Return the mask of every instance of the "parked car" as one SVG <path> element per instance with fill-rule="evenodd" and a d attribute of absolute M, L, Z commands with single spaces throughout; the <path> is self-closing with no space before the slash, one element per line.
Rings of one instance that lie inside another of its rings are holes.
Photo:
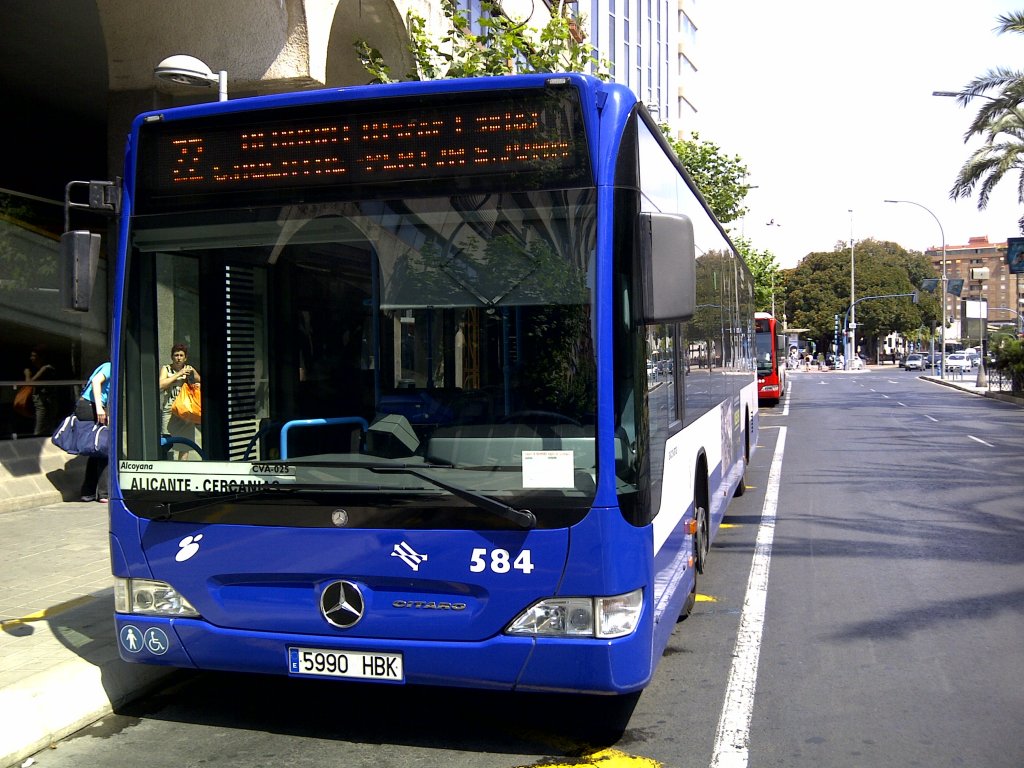
<path fill-rule="evenodd" d="M 962 373 L 970 371 L 972 367 L 972 362 L 968 355 L 962 352 L 956 352 L 946 356 L 946 371 L 958 371 Z"/>
<path fill-rule="evenodd" d="M 907 370 L 925 370 L 925 355 L 918 353 L 910 353 L 906 358 L 903 367 Z"/>

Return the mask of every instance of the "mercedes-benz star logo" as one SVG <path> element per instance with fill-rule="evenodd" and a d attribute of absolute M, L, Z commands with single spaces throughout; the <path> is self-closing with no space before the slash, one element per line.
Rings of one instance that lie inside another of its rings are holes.
<path fill-rule="evenodd" d="M 361 592 L 357 585 L 349 581 L 336 581 L 327 585 L 321 596 L 320 603 L 322 613 L 327 621 L 334 626 L 345 629 L 354 626 L 363 616 L 365 605 Z"/>

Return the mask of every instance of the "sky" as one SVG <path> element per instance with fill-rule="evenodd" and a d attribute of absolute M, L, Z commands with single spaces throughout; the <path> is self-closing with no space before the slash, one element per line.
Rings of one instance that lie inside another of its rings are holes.
<path fill-rule="evenodd" d="M 953 202 L 948 195 L 958 171 L 980 142 L 963 143 L 977 100 L 964 109 L 953 98 L 932 96 L 932 91 L 955 91 L 997 66 L 1024 71 L 1024 34 L 994 32 L 999 15 L 1024 8 L 1024 0 L 862 0 L 840 3 L 828 0 L 696 0 L 694 14 L 697 27 L 696 115 L 683 130 L 697 130 L 702 140 L 714 142 L 728 156 L 738 155 L 749 170 L 748 215 L 728 226 L 751 240 L 754 249 L 771 251 L 782 269 L 794 267 L 807 253 L 833 250 L 836 244 L 871 238 L 892 241 L 910 250 L 966 244 L 970 237 L 987 236 L 994 243 L 1019 234 L 1017 223 L 1024 209 L 1017 201 L 1017 175 L 1008 175 L 997 187 L 985 211 L 978 211 L 976 197 Z M 885 204 L 884 199 L 908 200 L 918 204 Z"/>

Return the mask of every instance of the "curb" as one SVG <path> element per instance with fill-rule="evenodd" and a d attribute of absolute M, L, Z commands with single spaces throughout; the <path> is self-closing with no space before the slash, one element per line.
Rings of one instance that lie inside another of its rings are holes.
<path fill-rule="evenodd" d="M 166 668 L 127 664 L 116 658 L 97 666 L 82 659 L 72 659 L 25 679 L 21 685 L 0 691 L 0 722 L 4 723 L 0 740 L 0 765 L 11 766 L 84 727 L 112 713 L 114 708 L 138 697 L 177 670 Z"/>

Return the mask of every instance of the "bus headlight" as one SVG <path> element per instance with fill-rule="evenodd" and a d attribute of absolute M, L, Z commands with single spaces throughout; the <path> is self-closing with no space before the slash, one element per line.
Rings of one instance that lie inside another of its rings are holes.
<path fill-rule="evenodd" d="M 160 581 L 141 579 L 114 578 L 115 612 L 159 616 L 182 616 L 195 617 L 200 615 L 189 602 L 169 584 Z"/>
<path fill-rule="evenodd" d="M 535 603 L 518 616 L 506 629 L 507 634 L 541 636 L 615 638 L 627 635 L 635 630 L 642 612 L 642 590 L 638 589 L 622 595 L 603 597 L 548 598 Z"/>

